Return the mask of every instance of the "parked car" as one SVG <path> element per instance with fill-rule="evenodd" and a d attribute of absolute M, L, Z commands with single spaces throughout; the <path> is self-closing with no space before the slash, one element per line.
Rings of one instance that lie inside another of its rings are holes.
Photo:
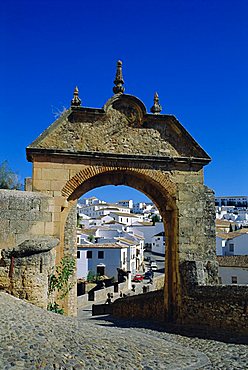
<path fill-rule="evenodd" d="M 157 270 L 158 268 L 157 263 L 155 261 L 151 261 L 150 265 L 150 269 L 153 270 Z"/>
<path fill-rule="evenodd" d="M 144 279 L 149 279 L 153 278 L 154 274 L 152 270 L 148 270 L 150 271 L 145 272 L 144 277 Z"/>
<path fill-rule="evenodd" d="M 139 282 L 143 281 L 144 278 L 142 274 L 137 274 L 133 277 L 132 281 L 135 282 Z"/>

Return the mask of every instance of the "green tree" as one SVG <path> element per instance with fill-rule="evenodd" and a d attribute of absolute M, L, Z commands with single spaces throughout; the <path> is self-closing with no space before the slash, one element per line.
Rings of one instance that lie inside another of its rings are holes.
<path fill-rule="evenodd" d="M 233 232 L 233 228 L 231 222 L 229 225 L 229 232 Z"/>
<path fill-rule="evenodd" d="M 152 221 L 154 226 L 155 224 L 155 223 L 160 221 L 160 217 L 156 214 L 152 216 Z"/>
<path fill-rule="evenodd" d="M 91 233 L 88 237 L 88 240 L 91 242 L 93 242 L 95 238 L 94 237 Z"/>
<path fill-rule="evenodd" d="M 11 170 L 7 161 L 5 160 L 0 166 L 0 189 L 20 190 L 22 185 L 21 184 L 18 176 L 15 172 Z"/>

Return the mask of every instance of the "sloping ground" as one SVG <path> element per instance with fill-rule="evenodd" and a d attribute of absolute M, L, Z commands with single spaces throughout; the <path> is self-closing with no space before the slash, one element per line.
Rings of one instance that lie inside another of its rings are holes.
<path fill-rule="evenodd" d="M 10 369 L 15 370 L 69 370 L 92 369 L 148 369 L 243 369 L 248 368 L 248 346 L 223 343 L 218 341 L 195 338 L 191 338 L 150 327 L 146 323 L 114 319 L 107 317 L 91 317 L 90 307 L 80 310 L 78 318 L 70 318 L 47 312 L 28 303 L 15 298 L 5 293 L 0 293 L 0 370 Z"/>
<path fill-rule="evenodd" d="M 47 312 L 23 301 L 17 299 L 4 293 L 0 293 L 0 323 L 1 327 L 0 370 L 11 369 L 39 369 L 52 370 L 73 369 L 77 370 L 82 369 L 198 369 L 209 364 L 207 357 L 201 353 L 147 334 L 137 332 L 132 328 L 122 328 L 113 326 L 109 324 L 105 325 L 89 320 L 81 321 Z"/>

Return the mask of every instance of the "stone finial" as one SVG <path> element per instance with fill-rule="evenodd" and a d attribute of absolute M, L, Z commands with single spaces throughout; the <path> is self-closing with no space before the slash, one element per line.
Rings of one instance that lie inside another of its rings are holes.
<path fill-rule="evenodd" d="M 154 97 L 154 104 L 150 109 L 150 111 L 154 114 L 160 114 L 161 110 L 162 112 L 162 107 L 159 103 L 159 97 L 157 92 L 155 92 Z"/>
<path fill-rule="evenodd" d="M 72 100 L 71 101 L 71 106 L 75 106 L 74 107 L 82 105 L 81 104 L 81 100 L 78 95 L 79 95 L 79 91 L 77 85 L 74 90 L 74 95 Z"/>
<path fill-rule="evenodd" d="M 116 76 L 114 82 L 115 85 L 117 85 L 113 87 L 113 92 L 116 94 L 120 93 L 124 93 L 124 88 L 123 86 L 124 82 L 122 72 L 122 61 L 118 60 L 117 65 Z"/>

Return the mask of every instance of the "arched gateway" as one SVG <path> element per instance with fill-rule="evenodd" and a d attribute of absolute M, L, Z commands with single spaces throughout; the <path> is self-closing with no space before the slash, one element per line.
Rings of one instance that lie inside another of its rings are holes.
<path fill-rule="evenodd" d="M 142 101 L 131 95 L 124 94 L 122 71 L 122 63 L 118 61 L 114 91 L 114 96 L 109 99 L 102 109 L 82 107 L 77 87 L 69 109 L 34 141 L 27 149 L 27 157 L 33 164 L 32 190 L 50 194 L 54 199 L 52 234 L 60 239 L 60 244 L 57 250 L 57 262 L 65 253 L 76 256 L 76 239 L 75 204 L 78 198 L 86 192 L 97 187 L 105 185 L 127 185 L 143 192 L 156 204 L 163 219 L 166 235 L 166 255 L 164 299 L 165 319 L 176 320 L 180 315 L 180 308 L 183 285 L 191 278 L 196 283 L 213 283 L 217 275 L 208 273 L 209 265 L 215 260 L 215 234 L 213 193 L 203 184 L 203 166 L 210 162 L 210 158 L 182 126 L 174 116 L 160 114 L 161 108 L 156 93 L 154 99 L 154 104 L 149 115 Z M 75 291 L 74 290 L 66 304 L 69 315 L 75 313 L 76 303 Z M 194 262 L 195 270 L 190 272 L 185 267 L 185 261 Z"/>

